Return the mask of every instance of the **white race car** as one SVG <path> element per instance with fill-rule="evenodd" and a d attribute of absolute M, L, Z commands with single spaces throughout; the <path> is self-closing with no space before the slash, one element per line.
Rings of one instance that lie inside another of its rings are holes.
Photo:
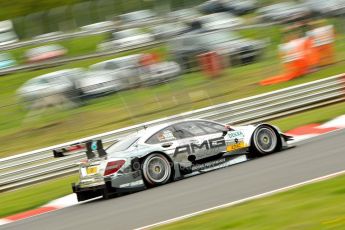
<path fill-rule="evenodd" d="M 104 150 L 101 141 L 89 141 L 85 143 L 87 160 L 80 164 L 80 181 L 72 186 L 73 190 L 80 201 L 103 195 L 106 199 L 112 195 L 162 185 L 198 173 L 207 171 L 227 165 L 241 162 L 246 160 L 280 151 L 288 147 L 287 141 L 293 138 L 280 132 L 278 128 L 268 124 L 263 124 L 243 126 L 230 126 L 207 120 L 186 120 L 150 127 L 146 127 L 140 131 L 124 138 Z"/>

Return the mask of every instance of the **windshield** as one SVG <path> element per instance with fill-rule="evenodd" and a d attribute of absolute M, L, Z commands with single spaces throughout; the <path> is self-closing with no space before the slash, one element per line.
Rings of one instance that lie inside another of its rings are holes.
<path fill-rule="evenodd" d="M 105 150 L 109 153 L 117 152 L 126 150 L 127 149 L 133 145 L 139 138 L 140 137 L 136 134 L 135 134 L 124 138 L 118 142 L 112 145 L 107 149 Z"/>

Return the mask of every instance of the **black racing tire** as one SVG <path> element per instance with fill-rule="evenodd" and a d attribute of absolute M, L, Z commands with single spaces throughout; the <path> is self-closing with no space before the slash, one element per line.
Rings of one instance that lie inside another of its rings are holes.
<path fill-rule="evenodd" d="M 105 199 L 106 200 L 111 198 L 111 195 L 109 191 L 105 188 L 104 190 L 103 188 L 102 195 L 103 199 Z"/>
<path fill-rule="evenodd" d="M 248 155 L 251 158 L 259 157 L 273 153 L 279 150 L 280 148 L 280 142 L 279 137 L 276 130 L 270 126 L 266 125 L 262 125 L 258 127 L 257 127 L 252 136 L 250 152 Z"/>
<path fill-rule="evenodd" d="M 115 192 L 114 191 L 111 187 L 111 184 L 110 183 L 106 183 L 106 185 L 104 189 L 102 191 L 101 189 L 101 194 L 103 198 L 103 199 L 107 200 L 108 199 L 114 198 L 118 196 L 119 195 Z"/>
<path fill-rule="evenodd" d="M 142 165 L 142 174 L 145 186 L 149 188 L 154 187 L 168 183 L 171 179 L 172 177 L 172 168 L 170 162 L 163 154 L 159 153 L 152 153 L 145 158 Z"/>

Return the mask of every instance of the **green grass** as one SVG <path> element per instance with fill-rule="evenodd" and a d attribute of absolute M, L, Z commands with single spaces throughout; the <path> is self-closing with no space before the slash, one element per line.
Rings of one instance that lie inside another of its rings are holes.
<path fill-rule="evenodd" d="M 61 69 L 79 67 L 86 67 L 97 62 L 124 55 L 140 52 L 140 49 L 110 56 L 79 61 L 56 67 L 42 70 L 13 74 L 0 78 L 0 144 L 3 146 L 0 157 L 6 156 L 79 138 L 154 119 L 219 103 L 262 93 L 326 77 L 343 72 L 343 61 L 320 71 L 289 82 L 271 86 L 262 87 L 257 84 L 261 79 L 281 73 L 281 65 L 276 53 L 276 47 L 280 40 L 280 26 L 276 26 L 268 28 L 251 29 L 240 31 L 243 36 L 259 39 L 270 38 L 271 43 L 267 48 L 264 56 L 261 61 L 254 64 L 229 68 L 225 70 L 222 77 L 215 79 L 210 79 L 201 73 L 184 74 L 179 80 L 165 85 L 137 89 L 123 92 L 88 101 L 85 106 L 68 110 L 50 109 L 36 114 L 27 112 L 18 101 L 15 95 L 16 90 L 26 81 L 36 76 Z M 345 56 L 344 35 L 339 35 L 336 43 L 338 60 L 342 60 Z M 141 49 L 145 52 L 156 52 L 164 59 L 168 57 L 168 51 L 166 46 L 162 45 L 151 49 Z M 88 45 L 92 46 L 92 42 Z"/>
<path fill-rule="evenodd" d="M 273 229 L 280 229 L 284 230 L 293 229 L 313 230 L 322 229 L 344 229 L 345 223 L 345 192 L 344 186 L 345 182 L 345 176 L 339 176 L 339 177 L 298 188 L 292 190 L 268 197 L 248 202 L 194 217 L 178 222 L 156 228 L 157 229 L 171 230 L 176 229 L 187 229 L 191 230 L 196 229 L 200 230 L 205 229 L 234 229 L 238 230 Z"/>
<path fill-rule="evenodd" d="M 163 85 L 126 91 L 100 98 L 88 101 L 86 105 L 81 107 L 67 110 L 55 109 L 50 109 L 34 114 L 24 110 L 22 106 L 16 99 L 15 92 L 25 81 L 39 75 L 64 68 L 86 67 L 94 63 L 122 55 L 138 52 L 137 50 L 107 57 L 90 59 L 71 63 L 58 67 L 35 71 L 13 74 L 0 78 L 0 144 L 2 148 L 0 155 L 2 157 L 59 143 L 107 131 L 174 114 L 245 97 L 323 78 L 344 72 L 343 61 L 312 74 L 281 84 L 263 87 L 256 84 L 261 80 L 267 77 L 272 76 L 281 72 L 280 62 L 276 55 L 276 46 L 279 40 L 279 26 L 270 28 L 262 28 L 255 30 L 247 30 L 240 32 L 248 37 L 259 38 L 270 36 L 272 42 L 261 61 L 251 65 L 232 67 L 226 69 L 221 77 L 214 79 L 207 78 L 204 74 L 197 72 L 181 76 L 179 80 Z M 344 36 L 339 36 L 336 44 L 338 53 L 338 60 L 342 60 L 345 56 L 345 47 L 343 42 Z M 164 45 L 144 51 L 159 53 L 163 58 L 167 57 L 167 49 Z"/>
<path fill-rule="evenodd" d="M 1 193 L 0 198 L 1 207 L 0 212 L 0 218 L 6 216 L 32 209 L 44 205 L 50 201 L 58 198 L 72 193 L 71 183 L 76 181 L 77 177 L 76 175 L 66 177 L 62 178 L 24 188 L 9 192 Z"/>
<path fill-rule="evenodd" d="M 345 115 L 345 102 L 341 102 L 336 104 L 311 110 L 306 112 L 296 114 L 271 121 L 272 124 L 279 126 L 279 128 L 283 131 L 287 131 L 297 127 L 299 127 L 306 124 L 317 123 L 321 124 L 333 118 L 338 116 Z"/>
<path fill-rule="evenodd" d="M 70 183 L 77 180 L 76 176 L 72 176 L 63 178 L 52 181 L 46 182 L 28 187 L 5 193 L 0 194 L 0 202 L 1 206 L 0 213 L 0 218 L 11 214 L 20 212 L 34 208 L 43 205 L 51 200 L 56 199 L 65 195 L 71 193 Z M 337 116 L 345 114 L 345 102 L 301 113 L 284 118 L 274 120 L 270 122 L 285 131 L 292 129 L 305 124 L 324 122 Z M 234 219 L 233 217 L 228 219 Z"/>

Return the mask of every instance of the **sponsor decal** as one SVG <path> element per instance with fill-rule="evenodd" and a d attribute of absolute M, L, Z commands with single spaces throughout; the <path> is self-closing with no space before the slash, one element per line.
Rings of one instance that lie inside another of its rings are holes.
<path fill-rule="evenodd" d="M 197 144 L 193 143 L 185 145 L 179 146 L 175 149 L 174 156 L 175 157 L 179 154 L 185 154 L 187 153 L 189 155 L 194 153 L 198 150 L 206 150 L 213 149 L 225 146 L 225 141 L 223 137 L 217 137 L 219 138 L 215 138 L 203 141 L 201 144 Z"/>
<path fill-rule="evenodd" d="M 234 131 L 232 132 L 228 132 L 228 137 L 232 139 L 235 138 L 237 138 L 242 137 L 243 139 L 244 135 L 241 131 Z"/>
<path fill-rule="evenodd" d="M 226 160 L 227 159 L 223 158 L 218 160 L 208 162 L 206 163 L 194 165 L 192 167 L 192 171 L 196 171 L 203 170 L 205 169 L 214 167 L 219 165 L 220 164 L 225 162 Z"/>
<path fill-rule="evenodd" d="M 91 149 L 94 151 L 97 150 L 97 141 L 93 141 L 91 145 Z"/>

